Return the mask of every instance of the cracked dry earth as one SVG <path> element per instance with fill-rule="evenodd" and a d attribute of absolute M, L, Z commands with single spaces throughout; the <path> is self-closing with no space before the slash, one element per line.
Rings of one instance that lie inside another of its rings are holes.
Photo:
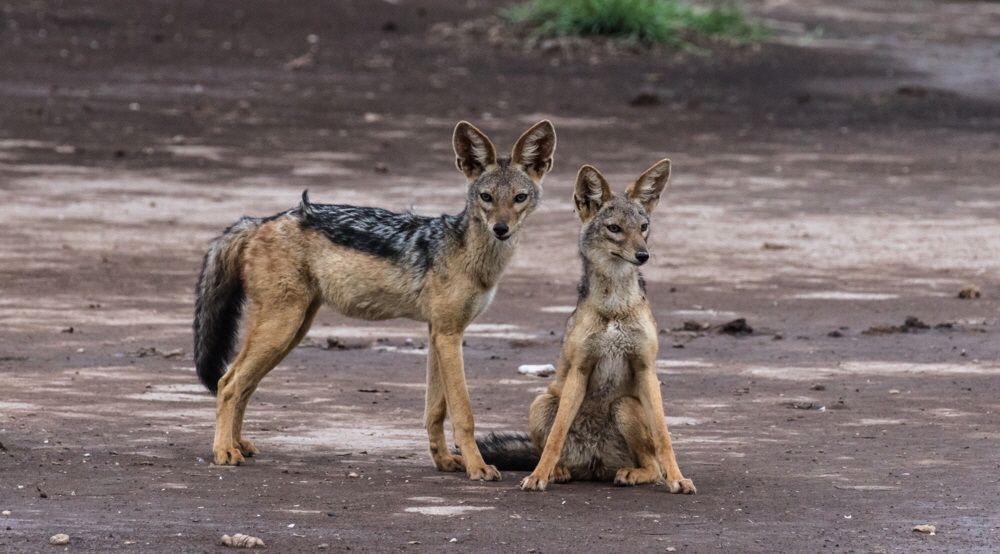
<path fill-rule="evenodd" d="M 500 2 L 289 2 L 135 3 L 90 0 L 4 4 L 0 62 L 0 524 L 1 552 L 222 552 L 221 536 L 241 533 L 261 538 L 270 551 L 561 552 L 585 548 L 609 552 L 994 552 L 1000 537 L 998 331 L 1000 312 L 1000 113 L 996 38 L 1000 6 L 985 2 L 751 2 L 747 8 L 777 31 L 758 48 L 721 48 L 711 58 L 652 52 L 580 61 L 556 52 L 515 52 L 431 41 L 429 28 L 487 16 Z M 525 429 L 528 404 L 549 380 L 517 374 L 517 366 L 554 361 L 579 272 L 570 192 L 579 165 L 593 163 L 619 188 L 662 156 L 674 160 L 675 176 L 653 219 L 652 260 L 643 268 L 662 338 L 658 367 L 668 419 L 681 469 L 698 484 L 698 496 L 670 496 L 663 487 L 616 488 L 605 483 L 569 483 L 533 495 L 514 488 L 522 473 L 487 484 L 432 470 L 422 426 L 425 329 L 407 320 L 365 324 L 322 310 L 307 340 L 264 380 L 249 407 L 245 432 L 262 453 L 236 468 L 210 464 L 214 399 L 198 385 L 190 355 L 193 286 L 207 242 L 241 215 L 270 215 L 294 205 L 305 188 L 316 202 L 367 204 L 431 214 L 461 210 L 463 178 L 454 170 L 449 138 L 456 121 L 470 119 L 506 150 L 530 123 L 551 117 L 560 136 L 555 169 L 491 309 L 469 329 L 464 355 L 479 431 Z M 745 317 L 751 334 L 716 333 L 716 325 Z M 310 51 L 309 34 L 317 48 L 295 72 L 283 64 Z M 979 287 L 981 298 L 956 298 L 966 284 Z M 57 532 L 71 536 L 66 548 L 47 544 Z M 644 92 L 657 100 L 637 108 L 628 102 Z M 911 531 L 921 523 L 937 527 L 934 536 Z"/>

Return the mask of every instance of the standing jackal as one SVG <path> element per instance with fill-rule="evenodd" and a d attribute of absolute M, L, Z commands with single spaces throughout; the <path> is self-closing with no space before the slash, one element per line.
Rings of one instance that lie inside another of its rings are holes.
<path fill-rule="evenodd" d="M 574 197 L 575 209 L 584 226 L 578 240 L 584 267 L 576 309 L 568 321 L 564 340 L 559 356 L 556 381 L 532 403 L 528 420 L 533 449 L 525 437 L 497 434 L 483 442 L 483 453 L 503 468 L 504 462 L 522 467 L 542 451 L 534 471 L 519 484 L 523 490 L 544 490 L 549 481 L 590 480 L 612 480 L 620 486 L 652 482 L 663 483 L 664 472 L 671 492 L 695 493 L 694 482 L 683 477 L 677 465 L 666 425 L 655 363 L 658 347 L 657 328 L 646 295 L 639 267 L 648 260 L 649 213 L 655 208 L 670 175 L 670 160 L 662 160 L 645 172 L 624 193 L 614 194 L 602 174 L 588 164 L 579 170 Z"/>
<path fill-rule="evenodd" d="M 429 323 L 429 340 L 425 422 L 435 466 L 441 471 L 466 471 L 471 479 L 500 480 L 498 469 L 485 465 L 474 439 L 474 421 L 464 375 L 462 344 L 464 330 L 490 303 L 503 270 L 513 254 L 521 225 L 540 200 L 542 178 L 551 169 L 556 137 L 550 121 L 536 123 L 518 139 L 510 157 L 499 156 L 487 136 L 464 120 L 455 127 L 453 142 L 457 166 L 468 178 L 465 210 L 456 216 L 425 217 L 373 208 L 309 203 L 306 193 L 297 207 L 267 219 L 244 217 L 215 240 L 206 256 L 197 288 L 194 327 L 194 349 L 197 371 L 202 383 L 218 395 L 214 453 L 216 464 L 237 464 L 258 451 L 241 433 L 246 405 L 261 380 L 304 338 L 320 306 L 325 303 L 344 315 L 370 320 L 404 317 Z M 236 344 L 244 303 L 248 303 L 245 340 L 232 366 L 225 370 Z M 451 455 L 447 448 L 443 425 L 449 413 L 462 456 Z"/>

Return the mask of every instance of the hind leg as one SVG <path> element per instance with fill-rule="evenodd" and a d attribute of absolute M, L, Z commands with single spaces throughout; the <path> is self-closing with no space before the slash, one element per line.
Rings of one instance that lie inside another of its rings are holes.
<path fill-rule="evenodd" d="M 612 404 L 611 413 L 613 425 L 625 440 L 632 458 L 638 462 L 639 467 L 623 468 L 618 470 L 614 480 L 615 484 L 621 486 L 632 486 L 645 483 L 652 483 L 663 484 L 664 480 L 657 460 L 652 436 L 645 421 L 645 414 L 639 401 L 633 397 L 623 397 Z"/>
<path fill-rule="evenodd" d="M 246 407 L 247 407 L 250 395 L 256 388 L 257 384 L 253 384 L 253 390 L 239 401 L 236 406 L 236 410 L 234 418 L 235 424 L 233 435 L 234 439 L 242 454 L 246 457 L 250 457 L 257 453 L 258 451 L 251 442 L 242 438 L 242 429 Z M 316 300 L 305 312 L 304 319 L 294 337 L 288 345 L 281 357 L 283 360 L 302 341 L 309 330 L 316 315 L 322 303 Z"/>
<path fill-rule="evenodd" d="M 238 465 L 244 458 L 257 452 L 253 444 L 242 439 L 241 434 L 244 415 L 249 399 L 264 376 L 286 357 L 306 333 L 319 305 L 310 298 L 303 296 L 292 298 L 285 296 L 276 302 L 265 300 L 252 304 L 245 341 L 236 360 L 220 381 L 217 403 L 217 421 L 213 449 L 216 465 Z"/>

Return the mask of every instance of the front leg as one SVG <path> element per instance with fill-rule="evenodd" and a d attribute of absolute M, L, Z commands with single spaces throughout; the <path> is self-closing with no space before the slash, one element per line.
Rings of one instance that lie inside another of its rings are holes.
<path fill-rule="evenodd" d="M 656 457 L 661 467 L 665 471 L 670 492 L 675 493 L 695 494 L 697 491 L 692 481 L 683 477 L 676 461 L 666 423 L 659 386 L 659 381 L 655 372 L 655 364 L 650 360 L 638 360 L 636 364 L 635 373 L 640 402 L 646 417 L 655 447 Z"/>
<path fill-rule="evenodd" d="M 439 373 L 436 349 L 432 343 L 428 349 L 427 386 L 425 405 L 425 427 L 428 433 L 430 452 L 436 467 L 440 471 L 455 472 L 466 470 L 462 456 L 453 455 L 449 452 L 444 430 L 444 424 L 447 414 L 447 406 L 444 387 Z"/>
<path fill-rule="evenodd" d="M 520 488 L 527 491 L 534 490 L 545 490 L 549 480 L 559 461 L 567 434 L 579 410 L 585 395 L 588 376 L 583 373 L 578 367 L 570 367 L 560 397 L 558 409 L 538 464 L 533 472 L 522 480 Z M 557 479 L 561 476 L 556 474 Z"/>
<path fill-rule="evenodd" d="M 437 330 L 436 326 L 432 325 L 430 341 L 436 363 L 437 373 L 453 426 L 455 441 L 462 453 L 460 463 L 463 463 L 470 479 L 496 481 L 501 479 L 500 472 L 493 466 L 485 464 L 475 441 L 475 431 L 473 414 L 465 380 L 461 333 L 443 333 Z M 430 437 L 432 452 L 437 445 L 435 438 L 432 433 Z M 428 392 L 428 407 L 432 400 L 430 386 Z M 443 438 L 443 432 L 438 438 L 438 444 Z"/>

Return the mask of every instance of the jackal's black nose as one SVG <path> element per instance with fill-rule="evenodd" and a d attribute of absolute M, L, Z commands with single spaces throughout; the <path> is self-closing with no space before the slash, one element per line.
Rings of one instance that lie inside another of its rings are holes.
<path fill-rule="evenodd" d="M 498 238 L 504 237 L 508 233 L 509 229 L 508 224 L 502 223 L 496 223 L 493 228 L 493 231 Z"/>
<path fill-rule="evenodd" d="M 638 251 L 635 255 L 636 259 L 640 265 L 644 264 L 649 258 L 649 253 L 645 251 Z"/>

